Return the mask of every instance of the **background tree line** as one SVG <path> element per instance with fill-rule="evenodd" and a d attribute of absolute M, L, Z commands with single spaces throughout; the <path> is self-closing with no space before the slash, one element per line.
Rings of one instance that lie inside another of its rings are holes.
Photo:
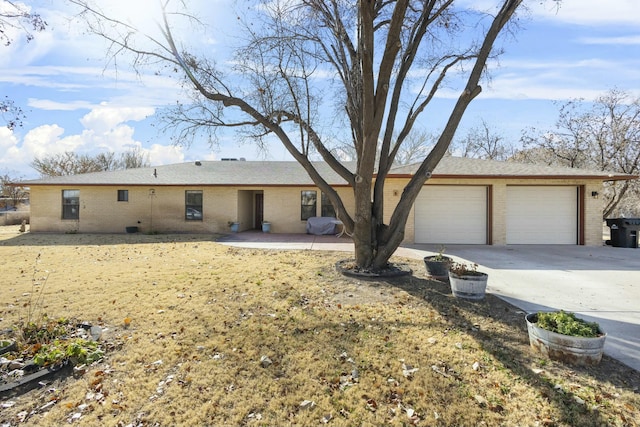
<path fill-rule="evenodd" d="M 128 151 L 118 154 L 111 152 L 100 153 L 96 155 L 79 154 L 74 152 L 68 152 L 40 157 L 36 157 L 31 164 L 32 168 L 36 170 L 42 177 L 73 175 L 86 173 L 138 168 L 150 166 L 148 154 L 145 154 L 138 146 Z"/>
<path fill-rule="evenodd" d="M 143 153 L 141 149 L 137 147 L 126 152 L 121 153 L 109 152 L 90 155 L 68 152 L 35 158 L 31 165 L 43 178 L 57 176 L 73 175 L 87 173 L 146 167 L 150 166 L 148 154 Z M 24 201 L 28 199 L 27 186 L 16 184 L 24 179 L 9 173 L 0 176 L 0 209 L 14 208 Z"/>

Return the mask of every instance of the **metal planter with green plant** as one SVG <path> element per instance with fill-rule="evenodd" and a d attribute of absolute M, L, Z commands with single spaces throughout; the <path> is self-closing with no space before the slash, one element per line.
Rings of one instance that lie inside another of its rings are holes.
<path fill-rule="evenodd" d="M 576 365 L 594 365 L 599 363 L 602 357 L 606 335 L 596 322 L 589 322 L 578 317 L 574 313 L 561 311 L 529 313 L 525 316 L 531 347 L 548 358 Z"/>

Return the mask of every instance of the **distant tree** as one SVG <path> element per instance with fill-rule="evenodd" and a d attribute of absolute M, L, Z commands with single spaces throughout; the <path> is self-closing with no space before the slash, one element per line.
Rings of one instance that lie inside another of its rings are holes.
<path fill-rule="evenodd" d="M 0 196 L 2 196 L 2 208 L 16 207 L 28 198 L 28 190 L 23 186 L 13 184 L 19 182 L 21 178 L 14 177 L 9 174 L 0 175 Z"/>
<path fill-rule="evenodd" d="M 116 163 L 116 169 L 132 169 L 146 167 L 150 167 L 149 155 L 142 152 L 141 148 L 136 146 L 136 147 L 128 151 L 121 153 L 117 162 Z"/>
<path fill-rule="evenodd" d="M 46 28 L 47 24 L 39 14 L 31 12 L 29 8 L 22 3 L 18 3 L 8 0 L 1 0 L 0 5 L 0 42 L 7 46 L 13 42 L 12 34 L 13 31 L 25 34 L 27 42 L 31 41 L 34 37 L 34 33 L 42 31 Z M 5 122 L 7 127 L 11 130 L 21 126 L 25 115 L 23 111 L 20 107 L 15 105 L 14 101 L 5 96 L 0 102 L 0 115 Z"/>
<path fill-rule="evenodd" d="M 399 149 L 396 155 L 394 165 L 406 165 L 423 161 L 437 142 L 437 136 L 431 133 L 424 131 L 414 131 L 407 136 L 405 141 Z M 345 161 L 353 161 L 357 160 L 357 154 L 354 146 L 350 144 L 340 144 L 330 149 L 332 153 L 335 157 Z M 375 158 L 379 161 L 380 151 Z"/>
<path fill-rule="evenodd" d="M 68 152 L 36 158 L 32 161 L 31 165 L 42 177 L 73 175 L 86 173 L 145 167 L 150 166 L 149 162 L 148 155 L 144 154 L 138 147 L 129 151 L 117 155 L 113 152 L 101 153 L 95 156 L 83 155 L 72 152 Z"/>
<path fill-rule="evenodd" d="M 437 142 L 438 136 L 432 133 L 425 131 L 415 131 L 407 136 L 405 143 L 401 146 L 396 155 L 395 164 L 400 165 L 406 165 L 421 162 L 428 156 L 430 152 Z"/>
<path fill-rule="evenodd" d="M 90 29 L 111 43 L 109 62 L 122 63 L 121 55 L 129 55 L 133 66 L 152 65 L 155 71 L 162 66 L 182 77 L 193 95 L 192 103 L 177 103 L 171 119 L 182 142 L 192 140 L 197 136 L 215 137 L 215 130 L 223 127 L 241 129 L 258 143 L 266 142 L 265 137 L 277 138 L 331 202 L 354 241 L 356 266 L 366 269 L 383 269 L 404 238 L 406 223 L 417 196 L 448 148 L 467 107 L 482 91 L 480 83 L 491 60 L 502 52 L 496 40 L 507 28 L 524 0 L 496 0 L 484 2 L 481 10 L 468 2 L 464 7 L 453 0 L 298 0 L 252 0 L 244 3 L 237 22 L 245 44 L 234 50 L 234 57 L 206 56 L 212 51 L 198 47 L 189 48 L 178 38 L 177 29 L 201 21 L 180 2 L 162 1 L 162 21 L 157 34 L 141 33 L 127 18 L 107 15 L 94 0 L 70 0 L 78 6 Z M 442 86 L 455 89 L 459 95 L 446 107 L 447 120 L 435 143 L 403 190 L 390 215 L 384 213 L 385 181 L 401 147 Z M 326 139 L 327 103 L 337 106 L 338 121 L 345 124 L 341 137 L 352 145 L 357 156 L 354 170 L 348 169 L 331 151 Z M 354 209 L 348 208 L 341 196 L 318 171 L 313 162 L 319 155 L 352 189 Z"/>
<path fill-rule="evenodd" d="M 505 161 L 512 155 L 513 150 L 512 146 L 504 141 L 504 137 L 493 130 L 483 119 L 481 125 L 470 129 L 464 137 L 454 143 L 456 153 L 464 157 Z"/>
<path fill-rule="evenodd" d="M 561 106 L 554 129 L 541 131 L 534 128 L 525 130 L 521 139 L 524 149 L 515 155 L 517 159 L 530 162 L 579 168 L 636 175 L 640 174 L 640 98 L 633 98 L 625 91 L 613 89 L 591 103 L 580 99 L 570 101 Z M 604 218 L 620 213 L 619 207 L 625 206 L 639 214 L 640 186 L 637 180 L 611 182 L 605 183 L 604 197 Z M 636 201 L 631 203 L 624 202 L 626 199 Z"/>

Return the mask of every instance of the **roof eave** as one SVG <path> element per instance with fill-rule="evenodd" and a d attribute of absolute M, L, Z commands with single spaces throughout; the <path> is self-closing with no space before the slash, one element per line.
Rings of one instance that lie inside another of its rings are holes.
<path fill-rule="evenodd" d="M 536 175 L 514 174 L 494 175 L 496 174 L 472 174 L 432 174 L 431 179 L 437 178 L 444 179 L 541 179 L 545 180 L 558 179 L 583 179 L 609 181 L 630 180 L 639 178 L 639 176 L 633 175 Z M 387 178 L 412 178 L 413 174 L 389 174 Z"/>

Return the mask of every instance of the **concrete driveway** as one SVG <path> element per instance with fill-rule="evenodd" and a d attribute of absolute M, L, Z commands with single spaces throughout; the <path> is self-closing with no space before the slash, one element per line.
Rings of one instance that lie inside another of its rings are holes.
<path fill-rule="evenodd" d="M 453 245 L 446 248 L 446 254 L 480 264 L 480 270 L 490 273 L 487 290 L 527 312 L 557 310 L 571 311 L 590 321 L 597 321 L 608 334 L 605 344 L 605 353 L 640 371 L 640 249 L 549 245 L 486 246 L 464 245 Z M 410 251 L 426 252 L 437 251 L 436 247 L 425 245 L 413 245 L 399 250 L 400 254 L 407 250 L 409 256 L 416 256 Z"/>
<path fill-rule="evenodd" d="M 573 311 L 588 320 L 597 321 L 608 334 L 604 352 L 640 372 L 640 249 L 551 245 L 486 246 L 479 245 L 448 245 L 445 255 L 479 264 L 479 270 L 489 273 L 488 291 L 520 308 L 525 312 L 558 310 Z M 333 237 L 292 234 L 268 234 L 247 232 L 227 236 L 221 243 L 237 246 L 279 249 L 300 249 L 353 251 L 353 245 L 350 239 Z M 440 247 L 432 245 L 406 245 L 398 249 L 395 255 L 419 259 L 437 252 Z"/>

